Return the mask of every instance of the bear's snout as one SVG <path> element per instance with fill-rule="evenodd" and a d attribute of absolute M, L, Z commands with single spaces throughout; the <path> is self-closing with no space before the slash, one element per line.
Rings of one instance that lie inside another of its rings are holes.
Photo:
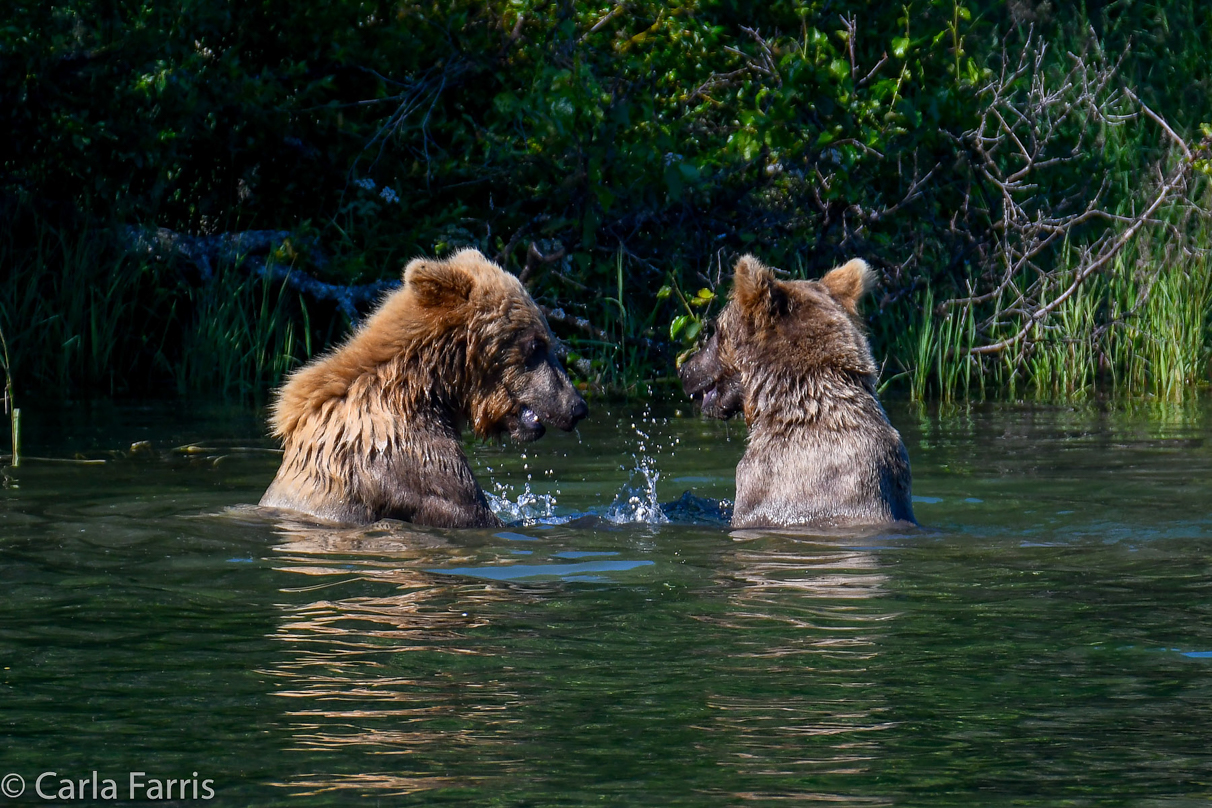
<path fill-rule="evenodd" d="M 587 404 L 582 397 L 578 394 L 571 410 L 571 415 L 573 426 L 580 421 L 587 417 L 588 413 L 588 408 Z"/>
<path fill-rule="evenodd" d="M 525 383 L 515 395 L 515 401 L 520 409 L 520 414 L 516 414 L 508 421 L 508 426 L 515 440 L 526 442 L 536 439 L 543 434 L 545 427 L 553 427 L 563 431 L 570 431 L 588 415 L 588 405 L 557 362 L 549 360 L 524 377 Z"/>
<path fill-rule="evenodd" d="M 678 374 L 685 393 L 693 398 L 698 396 L 714 386 L 723 371 L 717 356 L 718 335 L 713 334 L 706 344 L 687 358 L 678 369 Z"/>
<path fill-rule="evenodd" d="M 712 418 L 726 420 L 740 412 L 744 405 L 744 396 L 740 381 L 734 373 L 730 373 L 718 359 L 718 332 L 709 339 L 705 345 L 686 360 L 678 371 L 685 393 L 698 404 L 703 415 Z"/>
<path fill-rule="evenodd" d="M 544 408 L 539 411 L 544 422 L 563 431 L 570 431 L 574 429 L 579 421 L 583 420 L 588 414 L 588 406 L 584 399 L 570 382 L 565 381 L 564 387 L 551 403 L 550 408 Z"/>

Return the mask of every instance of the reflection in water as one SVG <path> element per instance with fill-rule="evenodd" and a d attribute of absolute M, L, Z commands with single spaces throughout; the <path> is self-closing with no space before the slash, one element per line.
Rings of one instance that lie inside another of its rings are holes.
<path fill-rule="evenodd" d="M 896 614 L 881 607 L 887 580 L 876 554 L 839 545 L 838 538 L 791 537 L 757 531 L 736 531 L 731 535 L 736 543 L 721 566 L 728 603 L 719 615 L 699 618 L 733 634 L 733 653 L 716 663 L 730 674 L 719 680 L 730 685 L 708 695 L 714 720 L 703 729 L 726 740 L 718 765 L 732 770 L 736 780 L 748 786 L 744 791 L 730 790 L 734 799 L 888 804 L 881 799 L 856 799 L 845 792 L 829 793 L 820 789 L 824 784 L 866 772 L 880 754 L 880 734 L 895 726 L 870 668 L 878 665 L 879 641 Z"/>
<path fill-rule="evenodd" d="M 879 736 L 894 725 L 868 669 L 877 662 L 880 638 L 896 614 L 881 606 L 887 578 L 874 552 L 840 546 L 837 539 L 719 530 L 708 535 L 710 563 L 686 578 L 670 565 L 657 565 L 662 587 L 693 588 L 699 595 L 668 631 L 695 639 L 692 656 L 678 660 L 663 646 L 620 647 L 617 634 L 636 637 L 653 631 L 644 614 L 650 586 L 632 592 L 611 574 L 626 575 L 651 559 L 615 558 L 619 551 L 561 550 L 561 534 L 437 534 L 389 524 L 362 531 L 279 525 L 276 568 L 297 578 L 283 591 L 322 598 L 286 606 L 277 639 L 290 653 L 272 668 L 295 749 L 359 754 L 359 771 L 314 771 L 279 782 L 293 793 L 407 794 L 428 789 L 501 788 L 541 783 L 563 792 L 585 788 L 585 760 L 561 759 L 561 748 L 584 748 L 607 727 L 648 727 L 641 742 L 682 763 L 670 770 L 717 798 L 848 801 L 840 778 L 864 772 L 879 754 Z M 586 596 L 568 588 L 587 585 L 575 572 L 552 584 L 491 580 L 582 566 L 598 564 L 598 599 L 612 618 L 600 635 L 564 636 L 561 621 L 585 622 L 575 607 Z M 662 703 L 625 689 L 644 681 L 674 704 L 699 704 L 690 715 L 669 716 Z M 477 541 L 526 541 L 522 564 Z M 604 641 L 615 645 L 615 658 L 608 662 L 584 652 Z M 614 529 L 610 546 L 626 543 L 630 534 Z M 636 748 L 636 778 L 647 754 Z M 564 563 L 531 564 L 535 555 Z"/>
<path fill-rule="evenodd" d="M 314 579 L 286 589 L 298 593 L 333 593 L 322 599 L 287 606 L 277 637 L 293 654 L 268 671 L 281 681 L 275 694 L 290 701 L 285 713 L 294 741 L 300 749 L 360 752 L 373 755 L 407 755 L 425 759 L 458 749 L 489 761 L 485 747 L 496 742 L 479 728 L 498 721 L 513 696 L 484 682 L 463 682 L 457 663 L 438 664 L 432 675 L 416 675 L 406 655 L 474 656 L 492 652 L 467 640 L 466 631 L 487 624 L 485 605 L 502 596 L 515 601 L 521 593 L 490 584 L 467 586 L 454 579 L 422 570 L 440 556 L 443 562 L 473 562 L 473 555 L 451 547 L 440 536 L 383 523 L 368 529 L 328 529 L 285 523 L 278 525 L 277 569 Z M 301 794 L 350 789 L 360 793 L 402 794 L 456 784 L 422 763 L 391 766 L 391 770 L 303 774 L 279 783 Z M 358 585 L 391 586 L 391 594 L 332 595 Z"/>
<path fill-rule="evenodd" d="M 1212 777 L 1212 417 L 1204 403 L 1186 419 L 1108 409 L 976 408 L 947 415 L 892 413 L 912 453 L 923 532 L 840 536 L 728 530 L 712 500 L 729 497 L 740 446 L 711 422 L 604 418 L 581 425 L 585 440 L 554 434 L 521 455 L 512 447 L 472 447 L 480 478 L 533 483 L 511 504 L 539 509 L 499 532 L 425 530 L 387 523 L 352 532 L 277 523 L 227 507 L 257 500 L 277 467 L 275 457 L 251 452 L 176 453 L 172 446 L 213 446 L 233 429 L 227 416 L 204 422 L 171 411 L 171 431 L 153 425 L 144 406 L 81 437 L 68 420 L 45 417 L 47 440 L 30 455 L 64 457 L 150 439 L 166 451 L 130 457 L 119 451 L 99 466 L 30 461 L 0 494 L 0 693 L 5 698 L 0 773 L 154 771 L 169 777 L 206 768 L 222 805 L 332 805 L 371 796 L 391 805 L 735 805 L 745 802 L 924 805 L 1207 805 Z M 653 438 L 646 451 L 662 474 L 637 504 L 678 499 L 668 524 L 616 524 L 602 518 L 561 522 L 571 514 L 605 514 L 637 461 L 634 423 Z M 259 441 L 260 423 L 248 414 L 248 441 Z"/>

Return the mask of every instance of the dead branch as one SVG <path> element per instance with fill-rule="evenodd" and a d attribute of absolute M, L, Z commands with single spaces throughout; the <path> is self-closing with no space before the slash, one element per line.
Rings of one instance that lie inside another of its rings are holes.
<path fill-rule="evenodd" d="M 734 85 L 744 77 L 756 73 L 775 79 L 778 86 L 782 87 L 782 80 L 775 61 L 773 49 L 757 30 L 742 26 L 741 29 L 754 40 L 758 47 L 758 59 L 733 46 L 725 46 L 725 50 L 741 58 L 743 65 L 738 69 L 724 73 L 714 73 L 693 91 L 684 97 L 684 102 L 689 103 L 700 97 L 717 104 L 708 94 L 713 90 Z"/>
<path fill-rule="evenodd" d="M 290 287 L 314 300 L 333 302 L 354 325 L 360 321 L 360 312 L 368 309 L 386 293 L 399 287 L 403 281 L 393 279 L 358 285 L 342 285 L 323 282 L 298 269 L 269 260 L 270 254 L 291 243 L 293 236 L 289 231 L 267 230 L 230 233 L 207 236 L 191 236 L 164 228 L 144 229 L 131 227 L 125 231 L 127 246 L 132 253 L 160 261 L 184 261 L 196 270 L 200 282 L 209 283 L 215 278 L 217 268 L 227 266 L 235 268 L 251 276 Z M 549 323 L 572 329 L 601 342 L 615 344 L 612 337 L 587 319 L 566 313 L 562 307 L 540 306 Z M 530 273 L 540 266 L 558 262 L 566 258 L 562 244 L 553 250 L 545 243 L 546 255 L 532 242 L 529 247 L 526 266 L 518 279 L 525 283 Z M 645 337 L 629 338 L 629 341 L 656 355 L 668 354 L 668 344 Z M 327 262 L 323 254 L 313 245 L 308 245 L 308 259 L 322 268 Z M 559 278 L 573 282 L 559 273 L 555 273 Z"/>
<path fill-rule="evenodd" d="M 865 77 L 857 82 L 857 87 L 865 87 L 889 61 L 889 57 L 885 51 L 881 57 L 880 61 L 871 69 Z"/>
<path fill-rule="evenodd" d="M 1188 166 L 1183 163 L 1162 186 L 1150 207 L 1116 238 L 1076 272 L 1073 280 L 1063 293 L 1028 314 L 1026 323 L 1014 336 L 992 344 L 972 348 L 970 353 L 975 355 L 996 353 L 1021 341 L 1053 311 L 1073 295 L 1084 281 L 1107 265 L 1131 240 L 1152 215 L 1186 179 Z"/>
<path fill-rule="evenodd" d="M 759 49 L 760 60 L 755 60 L 736 49 L 730 48 L 725 48 L 742 56 L 754 70 L 775 79 L 778 85 L 782 86 L 781 76 L 777 68 L 772 47 L 760 34 L 758 30 L 740 26 L 742 30 L 754 40 Z"/>
<path fill-rule="evenodd" d="M 593 339 L 612 344 L 613 339 L 603 330 L 593 325 L 588 319 L 569 314 L 561 307 L 552 308 L 544 305 L 539 305 L 549 324 L 559 325 L 577 330 Z"/>
<path fill-rule="evenodd" d="M 620 2 L 602 17 L 584 34 L 580 38 L 581 43 L 591 34 L 595 33 L 603 27 L 616 16 L 627 10 L 628 6 L 628 2 Z"/>
<path fill-rule="evenodd" d="M 592 339 L 612 345 L 616 342 L 607 332 L 591 323 L 588 319 L 569 314 L 561 307 L 552 308 L 544 305 L 539 306 L 550 325 L 558 325 L 576 330 Z M 636 344 L 653 354 L 664 355 L 668 353 L 668 344 L 645 337 L 635 337 L 627 339 L 631 343 Z"/>
<path fill-rule="evenodd" d="M 495 259 L 496 263 L 505 268 L 516 246 L 523 238 L 527 231 L 531 230 L 535 226 L 550 220 L 550 214 L 539 214 L 531 219 L 516 230 L 514 232 L 507 244 L 497 255 Z"/>
<path fill-rule="evenodd" d="M 855 50 L 855 42 L 857 29 L 856 18 L 852 15 L 848 17 L 845 15 L 839 15 L 842 23 L 847 32 L 847 41 L 851 81 L 853 83 L 857 81 L 857 68 Z"/>
<path fill-rule="evenodd" d="M 1111 64 L 1095 46 L 1083 54 L 1068 54 L 1069 68 L 1062 76 L 1049 76 L 1045 68 L 1047 45 L 1030 31 L 1017 57 L 1003 50 L 1001 71 L 977 91 L 986 102 L 979 122 L 959 139 L 970 148 L 978 186 L 983 186 L 996 202 L 987 211 L 996 240 L 993 265 L 1001 271 L 986 274 L 968 285 L 967 294 L 940 302 L 939 311 L 994 303 L 994 311 L 977 322 L 979 334 L 997 334 L 1012 326 L 1011 336 L 969 348 L 970 355 L 991 355 L 1032 339 L 1032 333 L 1047 328 L 1046 319 L 1076 293 L 1083 283 L 1106 267 L 1145 227 L 1164 224 L 1155 217 L 1160 208 L 1184 189 L 1191 168 L 1191 149 L 1160 115 L 1147 107 L 1131 90 L 1119 88 L 1118 70 L 1123 57 Z M 1078 162 L 1087 151 L 1101 147 L 1091 139 L 1100 126 L 1117 127 L 1142 115 L 1156 122 L 1186 157 L 1134 208 L 1142 212 L 1127 216 L 1109 210 L 1103 200 L 1111 187 L 1106 177 L 1091 191 L 1084 176 L 1071 181 L 1071 186 L 1048 196 L 1040 189 L 1055 186 L 1055 171 Z M 1046 262 L 1064 242 L 1078 253 L 1077 269 Z M 1109 225 L 1082 245 L 1078 237 L 1079 228 L 1098 221 Z"/>
<path fill-rule="evenodd" d="M 1137 95 L 1129 89 L 1125 88 L 1124 92 L 1139 105 L 1143 113 L 1161 127 L 1165 132 L 1181 149 L 1187 160 L 1193 159 L 1193 155 L 1191 150 L 1184 140 L 1172 129 L 1167 122 L 1141 101 Z"/>
<path fill-rule="evenodd" d="M 378 148 L 366 171 L 372 171 L 382 156 L 387 145 L 415 112 L 425 106 L 426 110 L 420 121 L 422 151 L 427 169 L 426 179 L 429 179 L 429 144 L 428 121 L 432 111 L 447 87 L 455 82 L 471 69 L 471 63 L 459 57 L 455 57 L 438 66 L 430 69 L 417 78 L 402 82 L 392 80 L 393 84 L 406 88 L 396 96 L 401 99 L 399 104 L 364 145 L 361 153 L 368 153 L 377 143 Z M 351 182 L 361 159 L 361 154 L 353 162 L 350 168 L 349 177 Z M 522 20 L 520 16 L 514 33 L 519 33 Z"/>
<path fill-rule="evenodd" d="M 525 264 L 518 276 L 519 281 L 525 286 L 529 281 L 537 267 L 559 261 L 565 257 L 566 252 L 563 245 L 559 245 L 553 250 L 544 255 L 537 247 L 536 243 L 532 241 L 529 246 Z"/>
<path fill-rule="evenodd" d="M 733 85 L 742 77 L 750 73 L 751 69 L 748 65 L 730 72 L 713 74 L 702 84 L 686 97 L 685 102 L 689 103 L 700 97 L 711 100 L 708 93 L 716 89 Z"/>
<path fill-rule="evenodd" d="M 240 268 L 250 275 L 286 285 L 315 300 L 333 302 L 353 324 L 359 321 L 359 309 L 367 309 L 386 292 L 399 286 L 401 281 L 391 280 L 359 285 L 340 285 L 323 282 L 289 266 L 268 260 L 269 254 L 291 241 L 292 235 L 287 231 L 248 231 L 207 236 L 190 236 L 163 228 L 141 229 L 132 227 L 126 230 L 128 247 L 132 252 L 159 260 L 183 259 L 196 269 L 202 282 L 207 283 L 214 277 L 216 267 L 226 265 Z M 322 266 L 326 261 L 319 251 L 311 249 L 308 254 L 312 261 Z"/>
<path fill-rule="evenodd" d="M 883 53 L 879 62 L 860 80 L 857 75 L 858 68 L 855 51 L 857 35 L 857 25 L 856 18 L 853 14 L 849 16 L 838 15 L 847 33 L 847 43 L 851 80 L 855 87 L 862 87 L 868 84 L 889 60 L 887 53 Z"/>

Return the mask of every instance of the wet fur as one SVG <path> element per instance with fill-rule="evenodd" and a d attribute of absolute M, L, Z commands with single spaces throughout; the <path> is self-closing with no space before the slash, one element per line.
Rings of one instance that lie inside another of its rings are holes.
<path fill-rule="evenodd" d="M 444 261 L 416 259 L 405 270 L 403 287 L 390 295 L 344 345 L 295 372 L 279 392 L 271 414 L 271 427 L 284 444 L 284 460 L 261 502 L 262 506 L 296 511 L 334 523 L 369 523 L 381 518 L 394 518 L 427 525 L 455 527 L 498 525 L 460 445 L 464 424 L 484 439 L 510 432 L 517 441 L 540 438 L 544 423 L 570 430 L 587 410 L 553 354 L 554 340 L 542 315 L 518 280 L 473 250 L 465 250 Z M 529 423 L 521 416 L 526 407 L 538 415 L 539 424 Z"/>
<path fill-rule="evenodd" d="M 857 303 L 872 285 L 872 274 L 865 262 L 856 259 L 827 273 L 820 281 L 780 281 L 754 257 L 745 255 L 736 265 L 733 293 L 706 346 L 681 367 L 682 384 L 709 417 L 726 418 L 742 411 L 749 428 L 748 447 L 736 470 L 737 494 L 732 523 L 736 527 L 815 525 L 845 526 L 913 522 L 909 456 L 876 397 L 877 368 L 857 315 Z"/>

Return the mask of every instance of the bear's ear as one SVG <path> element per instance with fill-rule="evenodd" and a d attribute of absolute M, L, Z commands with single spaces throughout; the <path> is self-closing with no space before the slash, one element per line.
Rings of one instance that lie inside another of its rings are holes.
<path fill-rule="evenodd" d="M 788 300 L 786 294 L 770 269 L 752 255 L 744 255 L 738 261 L 734 269 L 733 297 L 742 313 L 755 322 L 765 324 L 772 322 L 775 317 L 786 312 Z"/>
<path fill-rule="evenodd" d="M 857 314 L 858 301 L 872 288 L 875 279 L 874 274 L 866 262 L 861 259 L 853 259 L 842 266 L 832 269 L 820 281 L 833 297 L 852 314 Z"/>
<path fill-rule="evenodd" d="M 425 259 L 415 259 L 407 265 L 404 274 L 404 280 L 407 286 L 412 289 L 419 302 L 425 307 L 453 307 L 465 302 L 469 299 L 473 291 L 474 279 L 464 270 L 444 261 L 433 261 Z"/>

